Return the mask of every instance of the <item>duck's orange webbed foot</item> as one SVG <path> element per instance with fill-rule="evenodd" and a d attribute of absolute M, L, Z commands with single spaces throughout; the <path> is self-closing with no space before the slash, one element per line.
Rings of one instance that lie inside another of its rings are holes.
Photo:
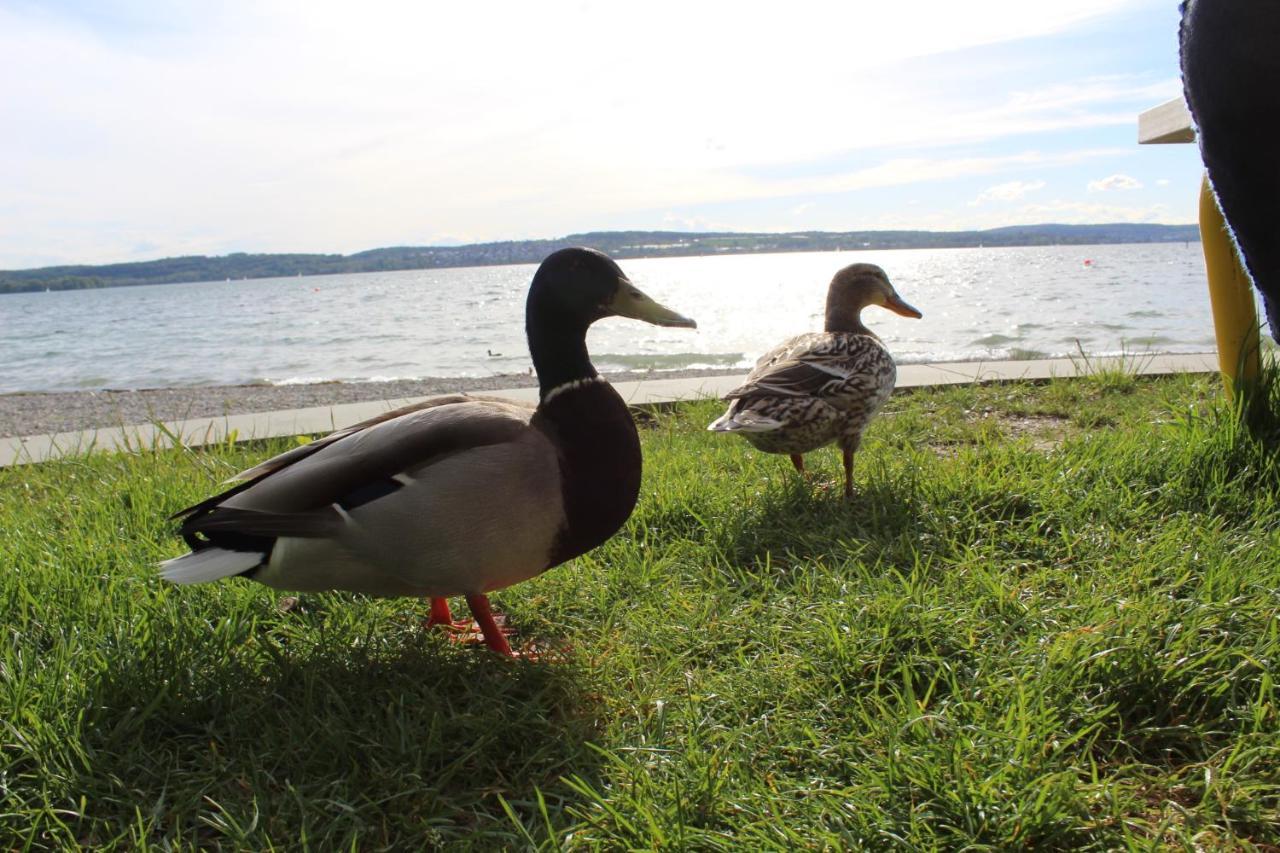
<path fill-rule="evenodd" d="M 538 644 L 530 642 L 513 649 L 508 639 L 516 635 L 515 629 L 507 625 L 506 615 L 493 613 L 486 595 L 467 595 L 466 599 L 474 617 L 474 620 L 455 620 L 446 599 L 433 597 L 431 601 L 431 614 L 427 623 L 428 627 L 441 627 L 448 631 L 448 638 L 451 643 L 466 645 L 484 645 L 498 654 L 510 658 L 537 660 L 557 656 Z"/>
<path fill-rule="evenodd" d="M 446 598 L 433 596 L 430 600 L 430 615 L 426 624 L 426 628 L 435 628 L 439 627 L 449 631 L 476 631 L 477 627 L 473 620 L 455 620 Z"/>
<path fill-rule="evenodd" d="M 474 596 L 468 595 L 466 599 L 475 618 L 470 620 L 456 620 L 445 597 L 431 597 L 430 614 L 427 623 L 427 628 L 441 628 L 448 632 L 449 641 L 456 644 L 469 645 L 483 644 L 499 654 L 509 657 L 515 657 L 507 638 L 514 633 L 514 629 L 507 627 L 505 616 L 493 613 L 485 596 L 481 595 Z"/>
<path fill-rule="evenodd" d="M 431 600 L 431 612 L 426 624 L 427 629 L 438 628 L 446 631 L 450 641 L 459 644 L 479 644 L 485 642 L 482 626 L 474 619 L 455 619 L 445 598 L 434 596 Z M 512 634 L 512 629 L 502 627 L 506 617 L 495 615 L 493 620 L 502 634 Z"/>

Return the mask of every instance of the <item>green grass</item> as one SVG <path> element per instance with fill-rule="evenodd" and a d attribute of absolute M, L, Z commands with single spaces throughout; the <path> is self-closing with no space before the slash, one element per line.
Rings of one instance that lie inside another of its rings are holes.
<path fill-rule="evenodd" d="M 1280 664 L 1280 464 L 1244 429 L 1210 377 L 1144 380 L 1116 371 L 1080 380 L 900 393 L 871 428 L 856 464 L 857 497 L 841 500 L 837 452 L 810 455 L 815 480 L 803 485 L 786 460 L 703 430 L 716 404 L 687 405 L 644 424 L 646 471 L 640 505 L 625 530 L 595 552 L 494 597 L 527 640 L 556 650 L 543 662 L 506 661 L 423 630 L 424 602 L 310 595 L 285 613 L 272 590 L 241 580 L 181 589 L 158 582 L 152 564 L 183 550 L 164 517 L 285 444 L 92 458 L 0 471 L 0 607 L 0 848 L 405 848 L 930 849 L 1240 849 L 1280 838 L 1280 724 L 1274 678 Z"/>

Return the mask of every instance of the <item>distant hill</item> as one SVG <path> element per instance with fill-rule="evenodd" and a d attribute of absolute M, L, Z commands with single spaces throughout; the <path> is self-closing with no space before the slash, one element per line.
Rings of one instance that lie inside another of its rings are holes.
<path fill-rule="evenodd" d="M 618 259 L 673 256 L 873 249 L 943 248 L 1172 242 L 1200 241 L 1196 225 L 1157 225 L 1120 223 L 1096 225 L 1043 224 L 958 232 L 888 231 L 764 233 L 644 231 L 591 232 L 547 240 L 508 241 L 452 246 L 379 248 L 348 255 L 324 254 L 233 254 L 218 257 L 189 256 L 123 264 L 62 266 L 0 272 L 0 293 L 90 288 L 235 279 L 529 263 L 537 263 L 549 253 L 568 246 L 583 245 L 595 247 Z"/>

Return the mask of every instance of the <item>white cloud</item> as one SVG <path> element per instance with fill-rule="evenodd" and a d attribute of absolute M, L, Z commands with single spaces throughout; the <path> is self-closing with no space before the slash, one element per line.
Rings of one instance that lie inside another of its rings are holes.
<path fill-rule="evenodd" d="M 1168 208 L 1162 204 L 1132 206 L 1096 204 L 1063 200 L 1057 200 L 1045 204 L 1025 206 L 1016 213 L 1027 222 L 1045 222 L 1050 221 L 1074 224 L 1097 222 L 1142 222 L 1146 223 L 1171 222 L 1186 223 L 1186 219 L 1170 219 Z"/>
<path fill-rule="evenodd" d="M 977 206 L 989 202 L 1007 202 L 1014 201 L 1029 193 L 1043 188 L 1047 184 L 1042 180 L 1034 181 L 1011 181 L 993 186 L 980 193 L 977 198 L 970 202 L 970 206 Z"/>
<path fill-rule="evenodd" d="M 457 4 L 308 2 L 303 15 L 291 0 L 150 6 L 125 0 L 105 0 L 86 18 L 52 5 L 0 6 L 0 114 L 24 117 L 0 134 L 0 267 L 24 265 L 24 258 L 101 261 L 192 251 L 258 250 L 349 251 L 449 234 L 491 239 L 557 234 L 640 210 L 676 209 L 689 204 L 834 193 L 1005 172 L 1066 155 L 1010 154 L 981 145 L 1014 135 L 1132 125 L 1136 104 L 1171 98 L 1177 78 L 1105 76 L 959 98 L 899 79 L 903 63 L 928 56 L 942 68 L 958 50 L 1050 34 L 1144 4 L 1149 0 L 1079 0 L 1071 4 L 1036 4 L 1018 0 L 889 4 L 799 2 L 784 13 L 748 10 L 736 4 L 659 1 L 644 8 L 586 0 L 554 0 L 541 4 Z M 815 177 L 796 166 L 842 160 L 858 164 Z M 909 155 L 957 143 L 972 145 L 963 157 Z M 852 152 L 885 150 L 906 156 L 851 157 Z M 759 176 L 767 164 L 784 166 L 773 179 Z"/>
<path fill-rule="evenodd" d="M 1166 178 L 1156 179 L 1155 184 L 1162 187 L 1170 185 L 1171 181 Z"/>
<path fill-rule="evenodd" d="M 1114 174 L 1105 178 L 1088 182 L 1088 192 L 1127 191 L 1141 189 L 1143 185 L 1140 181 L 1130 176 L 1122 174 Z"/>
<path fill-rule="evenodd" d="M 1029 151 L 1000 156 L 972 157 L 896 158 L 865 168 L 839 174 L 755 183 L 748 194 L 752 197 L 766 197 L 774 195 L 831 194 L 878 187 L 901 186 L 942 181 L 1030 168 L 1053 168 L 1081 163 L 1089 160 L 1128 155 L 1127 151 L 1120 149 L 1088 149 L 1075 151 L 1048 153 Z"/>
<path fill-rule="evenodd" d="M 973 209 L 933 211 L 922 216 L 916 213 L 888 212 L 860 222 L 858 228 L 887 229 L 975 230 L 1016 225 L 1044 224 L 1048 222 L 1064 224 L 1086 224 L 1123 222 L 1138 223 L 1186 224 L 1195 220 L 1194 210 L 1174 211 L 1161 204 L 1131 206 L 1096 204 L 1061 199 L 1000 209 L 978 210 Z"/>
<path fill-rule="evenodd" d="M 669 211 L 662 215 L 662 230 L 671 230 L 697 232 L 715 232 L 736 231 L 747 230 L 761 232 L 790 230 L 788 226 L 779 225 L 763 226 L 756 224 L 746 226 L 737 222 L 729 222 L 702 216 L 695 216 L 683 215 Z"/>

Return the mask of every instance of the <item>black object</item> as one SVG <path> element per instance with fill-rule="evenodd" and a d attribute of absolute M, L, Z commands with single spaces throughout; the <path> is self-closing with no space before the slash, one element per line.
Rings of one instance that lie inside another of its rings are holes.
<path fill-rule="evenodd" d="M 1181 6 L 1180 53 L 1185 96 L 1197 128 L 1201 154 L 1220 207 L 1233 232 L 1244 263 L 1256 287 L 1262 293 L 1272 337 L 1280 342 L 1280 0 L 1187 0 Z"/>

